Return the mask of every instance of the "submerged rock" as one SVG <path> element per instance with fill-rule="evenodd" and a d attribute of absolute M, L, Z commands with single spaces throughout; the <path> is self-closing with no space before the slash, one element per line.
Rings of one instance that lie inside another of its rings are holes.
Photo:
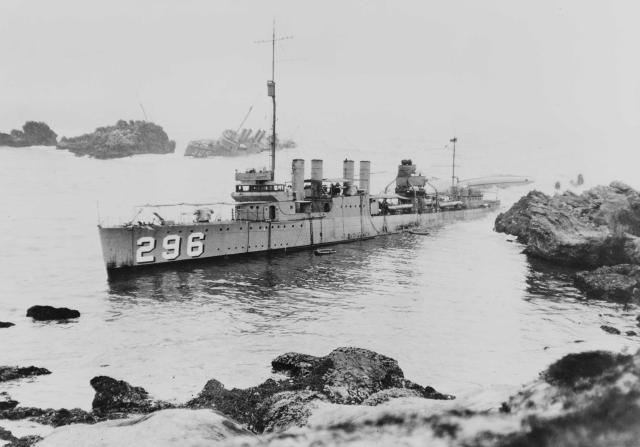
<path fill-rule="evenodd" d="M 613 182 L 608 186 L 598 186 L 578 195 L 568 192 L 551 196 L 534 190 L 522 198 L 507 211 L 496 218 L 495 231 L 516 235 L 520 243 L 526 244 L 525 253 L 551 261 L 570 265 L 592 267 L 625 263 L 640 263 L 640 193 L 620 182 Z"/>
<path fill-rule="evenodd" d="M 39 305 L 30 307 L 27 311 L 26 316 L 38 321 L 57 320 L 63 320 L 75 318 L 80 318 L 80 311 L 75 310 L 64 307 L 58 308 L 46 305 L 45 306 Z"/>
<path fill-rule="evenodd" d="M 640 266 L 628 264 L 621 264 L 613 266 L 604 266 L 591 271 L 585 271 L 577 273 L 574 278 L 574 282 L 576 287 L 586 293 L 589 298 L 601 299 L 623 303 L 636 302 L 640 302 Z"/>
<path fill-rule="evenodd" d="M 166 154 L 175 152 L 175 142 L 169 139 L 162 127 L 150 122 L 142 121 L 128 121 L 120 120 L 113 126 L 99 127 L 92 133 L 70 138 L 62 137 L 56 148 L 68 150 L 79 156 L 86 155 L 101 159 L 126 157 L 139 154 Z"/>
<path fill-rule="evenodd" d="M 616 335 L 620 335 L 622 333 L 616 328 L 611 326 L 605 325 L 601 325 L 600 328 L 604 331 L 608 333 Z"/>
<path fill-rule="evenodd" d="M 13 326 L 16 324 L 9 322 L 1 322 L 0 320 L 0 328 L 8 328 Z"/>
<path fill-rule="evenodd" d="M 52 374 L 48 369 L 32 366 L 26 367 L 4 366 L 0 366 L 0 382 L 34 376 Z"/>
<path fill-rule="evenodd" d="M 56 429 L 39 443 L 38 447 L 79 445 L 85 447 L 118 447 L 122 446 L 155 447 L 184 446 L 188 447 L 203 446 L 218 446 L 233 438 L 237 440 L 249 440 L 254 436 L 234 422 L 212 410 L 206 409 L 195 410 L 181 409 L 167 409 L 152 414 L 115 421 L 102 422 L 94 425 L 77 424 Z"/>
<path fill-rule="evenodd" d="M 423 387 L 406 379 L 396 360 L 362 348 L 345 347 L 336 349 L 327 356 L 319 357 L 296 353 L 288 353 L 280 356 L 272 361 L 273 371 L 285 373 L 289 376 L 288 380 L 277 380 L 269 379 L 256 387 L 227 390 L 221 383 L 214 379 L 209 381 L 199 395 L 186 405 L 191 408 L 209 407 L 214 408 L 244 424 L 250 429 L 259 432 L 274 430 L 283 430 L 288 427 L 304 425 L 316 404 L 321 401 L 349 405 L 360 404 L 379 391 L 394 388 L 402 388 L 411 390 L 421 397 L 433 399 L 453 399 L 453 396 L 442 394 L 430 387 Z"/>
<path fill-rule="evenodd" d="M 114 379 L 107 376 L 98 376 L 91 379 L 90 383 L 96 392 L 92 404 L 93 411 L 98 414 L 103 414 L 123 412 L 127 413 L 131 412 L 148 413 L 173 406 L 168 403 L 151 399 L 145 389 L 141 387 L 134 387 L 124 381 Z"/>
<path fill-rule="evenodd" d="M 42 122 L 28 121 L 23 125 L 22 131 L 13 129 L 10 134 L 0 133 L 0 146 L 20 147 L 37 146 L 55 146 L 57 143 L 57 134 L 50 129 L 48 125 Z"/>

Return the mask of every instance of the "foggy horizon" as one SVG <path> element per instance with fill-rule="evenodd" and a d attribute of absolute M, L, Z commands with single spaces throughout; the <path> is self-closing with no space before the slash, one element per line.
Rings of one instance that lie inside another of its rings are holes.
<path fill-rule="evenodd" d="M 269 128 L 270 104 L 266 95 L 266 81 L 271 75 L 271 46 L 254 42 L 270 38 L 274 18 L 279 36 L 295 36 L 277 44 L 278 135 L 296 140 L 301 148 L 344 147 L 398 147 L 432 151 L 442 147 L 452 135 L 489 157 L 516 157 L 510 151 L 542 151 L 597 164 L 603 157 L 599 150 L 621 155 L 638 140 L 640 63 L 633 51 L 640 35 L 633 21 L 639 8 L 631 1 L 608 4 L 556 0 L 527 5 L 501 1 L 478 2 L 333 2 L 317 4 L 288 1 L 264 2 L 108 2 L 23 2 L 11 0 L 0 4 L 0 50 L 7 62 L 0 71 L 0 132 L 20 127 L 27 120 L 45 121 L 61 136 L 75 136 L 124 119 L 145 119 L 139 103 L 143 104 L 149 120 L 161 125 L 178 144 L 176 152 L 181 153 L 190 139 L 215 138 L 226 128 L 235 128 L 253 105 L 246 127 Z"/>

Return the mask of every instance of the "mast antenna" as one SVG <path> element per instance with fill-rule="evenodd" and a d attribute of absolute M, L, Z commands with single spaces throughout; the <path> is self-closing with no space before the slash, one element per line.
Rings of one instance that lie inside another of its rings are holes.
<path fill-rule="evenodd" d="M 452 169 L 452 188 L 454 188 L 456 183 L 455 170 L 455 161 L 456 149 L 457 137 L 455 137 L 450 140 L 450 142 L 453 143 Z"/>
<path fill-rule="evenodd" d="M 272 47 L 272 73 L 271 80 L 267 81 L 268 94 L 272 99 L 273 110 L 272 125 L 271 150 L 271 180 L 275 180 L 275 163 L 276 141 L 276 104 L 275 81 L 275 42 L 283 40 L 292 39 L 294 36 L 285 36 L 276 38 L 275 25 L 275 18 L 273 21 L 273 27 L 272 38 L 268 40 L 256 41 L 253 43 L 271 43 Z"/>

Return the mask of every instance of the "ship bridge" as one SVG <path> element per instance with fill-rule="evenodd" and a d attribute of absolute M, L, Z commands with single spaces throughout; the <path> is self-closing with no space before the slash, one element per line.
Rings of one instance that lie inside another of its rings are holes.
<path fill-rule="evenodd" d="M 360 172 L 359 187 L 355 185 L 354 170 L 354 161 L 345 159 L 343 169 L 343 177 L 335 179 L 323 178 L 323 161 L 315 159 L 311 164 L 311 178 L 305 179 L 304 160 L 295 158 L 292 162 L 292 183 L 276 183 L 272 181 L 272 172 L 264 170 L 258 171 L 252 170 L 236 173 L 237 184 L 232 196 L 235 201 L 242 202 L 235 207 L 234 218 L 239 220 L 258 221 L 284 221 L 321 218 L 331 215 L 335 208 L 342 209 L 363 208 L 358 197 L 368 193 L 370 178 L 370 161 L 360 161 Z"/>

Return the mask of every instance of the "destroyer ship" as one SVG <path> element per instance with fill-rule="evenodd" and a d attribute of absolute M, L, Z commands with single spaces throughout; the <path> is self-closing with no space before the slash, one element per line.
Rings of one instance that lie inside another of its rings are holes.
<path fill-rule="evenodd" d="M 199 259 L 317 247 L 372 238 L 417 227 L 422 229 L 441 225 L 446 222 L 478 216 L 499 206 L 499 201 L 486 199 L 480 189 L 455 186 L 441 192 L 430 186 L 428 179 L 424 176 L 416 174 L 416 167 L 411 160 L 402 160 L 398 168 L 394 191 L 372 196 L 369 191 L 371 166 L 369 161 L 359 161 L 359 179 L 355 180 L 355 161 L 343 160 L 343 178 L 330 180 L 323 177 L 323 160 L 311 160 L 310 178 L 305 178 L 305 160 L 295 158 L 292 162 L 292 177 L 290 183 L 273 182 L 273 170 L 251 170 L 236 173 L 236 188 L 231 195 L 235 202 L 231 219 L 216 221 L 208 208 L 196 208 L 194 222 L 177 223 L 166 220 L 156 212 L 154 222 L 131 222 L 116 226 L 99 226 L 104 261 L 109 272 L 146 266 Z"/>
<path fill-rule="evenodd" d="M 291 182 L 275 182 L 276 130 L 276 103 L 274 73 L 272 64 L 272 79 L 267 82 L 268 96 L 272 98 L 273 112 L 271 143 L 271 169 L 236 171 L 235 179 L 237 183 L 231 196 L 234 200 L 231 217 L 225 220 L 213 215 L 209 207 L 196 207 L 193 221 L 184 223 L 168 220 L 155 211 L 153 221 L 132 221 L 116 226 L 98 226 L 105 265 L 110 275 L 116 272 L 170 263 L 317 247 L 378 237 L 417 227 L 422 230 L 451 221 L 481 215 L 499 206 L 499 200 L 487 200 L 480 189 L 461 185 L 453 173 L 451 187 L 441 191 L 431 185 L 427 178 L 416 173 L 416 167 L 411 160 L 401 160 L 395 180 L 395 190 L 372 196 L 370 189 L 371 162 L 360 160 L 357 184 L 355 174 L 355 161 L 344 159 L 342 179 L 325 179 L 323 172 L 323 160 L 311 160 L 310 178 L 305 176 L 305 160 L 293 159 Z M 455 166 L 455 138 L 454 140 L 454 170 Z M 275 31 L 271 43 L 276 42 Z"/>

